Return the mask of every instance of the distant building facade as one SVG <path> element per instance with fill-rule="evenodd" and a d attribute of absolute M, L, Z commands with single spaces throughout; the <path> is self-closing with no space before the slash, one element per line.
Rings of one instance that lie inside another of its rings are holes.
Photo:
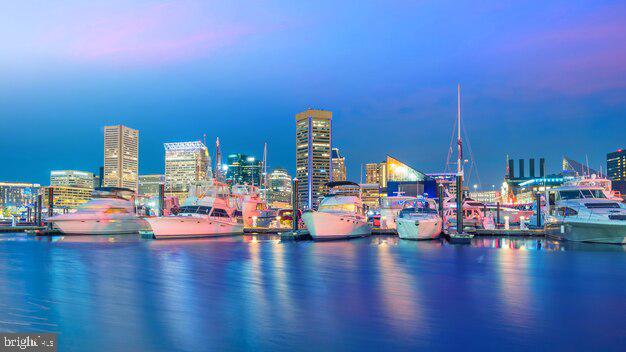
<path fill-rule="evenodd" d="M 619 149 L 614 152 L 608 153 L 606 158 L 607 174 L 607 178 L 614 181 L 626 181 L 626 150 Z"/>
<path fill-rule="evenodd" d="M 332 170 L 332 181 L 345 181 L 347 176 L 346 175 L 345 157 L 341 155 L 338 148 L 332 148 L 331 154 Z"/>
<path fill-rule="evenodd" d="M 167 195 L 179 197 L 181 204 L 186 197 L 189 187 L 192 183 L 205 179 L 210 171 L 210 158 L 207 147 L 201 141 L 193 141 L 189 142 L 165 143 L 165 190 Z"/>
<path fill-rule="evenodd" d="M 81 205 L 90 200 L 92 196 L 93 189 L 87 188 L 64 186 L 47 186 L 49 187 L 44 187 L 43 206 L 47 208 L 49 206 L 50 192 L 52 192 L 53 200 L 53 208 L 56 213 L 62 213 L 65 211 L 72 211 L 77 209 Z"/>
<path fill-rule="evenodd" d="M 159 174 L 151 174 L 147 175 L 139 175 L 139 194 L 146 196 L 158 196 L 160 187 L 165 184 L 165 175 Z"/>
<path fill-rule="evenodd" d="M 366 177 L 366 184 L 373 184 L 386 185 L 386 165 L 385 161 L 380 163 L 368 163 L 365 165 Z"/>
<path fill-rule="evenodd" d="M 50 174 L 50 186 L 61 186 L 74 187 L 93 190 L 94 188 L 94 174 L 90 172 L 71 170 L 53 170 Z"/>
<path fill-rule="evenodd" d="M 227 158 L 227 162 L 226 179 L 234 184 L 247 184 L 256 186 L 260 186 L 262 181 L 261 177 L 262 161 L 258 160 L 253 156 L 246 155 L 246 154 L 237 153 L 235 154 L 229 154 Z"/>
<path fill-rule="evenodd" d="M 275 208 L 284 208 L 289 207 L 292 203 L 292 180 L 286 169 L 279 168 L 272 171 L 268 174 L 268 184 L 267 197 L 270 207 Z"/>
<path fill-rule="evenodd" d="M 7 182 L 0 182 L 0 217 L 7 217 L 13 215 L 18 215 L 26 210 L 27 207 L 35 203 L 40 190 L 40 185 L 33 183 Z"/>
<path fill-rule="evenodd" d="M 115 126 L 105 126 L 104 131 L 104 173 L 103 186 L 108 187 L 118 187 L 127 188 L 137 192 L 138 186 L 138 149 L 139 131 L 125 126 L 117 125 Z"/>
<path fill-rule="evenodd" d="M 330 180 L 332 172 L 331 154 L 332 132 L 332 112 L 324 110 L 316 110 L 310 109 L 296 114 L 296 176 L 299 180 L 298 189 L 300 208 L 312 209 L 316 208 L 321 198 L 325 194 L 326 190 L 325 186 Z"/>

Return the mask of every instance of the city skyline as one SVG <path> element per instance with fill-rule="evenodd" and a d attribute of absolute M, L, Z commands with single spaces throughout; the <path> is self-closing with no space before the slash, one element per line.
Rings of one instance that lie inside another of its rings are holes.
<path fill-rule="evenodd" d="M 0 24 L 0 33 L 11 56 L 0 58 L 0 71 L 6 79 L 0 84 L 0 122 L 5 126 L 27 126 L 24 133 L 6 133 L 0 144 L 6 159 L 0 175 L 3 181 L 47 183 L 50 170 L 71 169 L 96 172 L 101 165 L 101 138 L 104 125 L 122 124 L 141 131 L 139 174 L 162 173 L 162 142 L 221 137 L 224 151 L 261 155 L 263 143 L 267 141 L 270 167 L 284 167 L 295 175 L 292 115 L 310 106 L 334 111 L 334 143 L 347 157 L 348 179 L 358 180 L 361 164 L 375 162 L 390 154 L 425 172 L 443 171 L 455 115 L 455 86 L 458 81 L 463 85 L 463 117 L 484 186 L 502 181 L 506 153 L 514 159 L 545 156 L 549 172 L 555 172 L 563 155 L 582 161 L 588 156 L 593 169 L 604 163 L 606 153 L 625 147 L 620 127 L 626 108 L 626 46 L 621 39 L 626 32 L 626 6 L 614 0 L 590 5 L 555 2 L 476 4 L 468 2 L 369 4 L 294 3 L 290 6 L 249 4 L 250 11 L 234 11 L 234 5 L 183 1 L 123 5 L 115 1 L 92 7 L 85 4 L 59 4 L 55 12 L 26 1 L 7 9 L 10 20 Z M 366 36 L 366 44 L 353 39 Z"/>

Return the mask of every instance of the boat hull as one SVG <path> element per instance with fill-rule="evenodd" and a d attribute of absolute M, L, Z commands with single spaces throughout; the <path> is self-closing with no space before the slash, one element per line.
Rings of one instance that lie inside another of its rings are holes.
<path fill-rule="evenodd" d="M 400 239 L 420 240 L 435 239 L 441 234 L 442 226 L 442 221 L 435 218 L 424 219 L 398 218 L 397 221 L 397 231 Z"/>
<path fill-rule="evenodd" d="M 143 218 L 125 218 L 121 219 L 100 219 L 52 220 L 53 226 L 57 228 L 65 235 L 112 235 L 137 234 L 141 231 L 149 228 L 148 224 Z"/>
<path fill-rule="evenodd" d="M 174 216 L 170 217 L 163 217 L 147 219 L 153 234 L 153 237 L 157 239 L 176 238 L 188 238 L 211 237 L 234 235 L 243 233 L 244 225 L 239 223 L 217 219 L 210 217 L 193 217 Z"/>
<path fill-rule="evenodd" d="M 325 240 L 344 239 L 368 236 L 371 234 L 371 225 L 364 220 L 359 219 L 354 216 L 317 212 L 307 212 L 302 215 L 302 219 L 306 226 L 311 236 L 315 240 Z"/>
<path fill-rule="evenodd" d="M 596 222 L 592 223 L 584 222 L 563 221 L 546 225 L 546 230 L 549 236 L 576 242 L 608 243 L 611 244 L 626 244 L 626 222 Z"/>

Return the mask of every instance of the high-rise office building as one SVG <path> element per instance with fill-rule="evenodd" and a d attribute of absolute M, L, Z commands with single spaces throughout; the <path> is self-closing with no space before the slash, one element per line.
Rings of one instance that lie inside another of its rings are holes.
<path fill-rule="evenodd" d="M 226 175 L 226 179 L 230 181 L 234 184 L 247 184 L 256 186 L 260 186 L 261 182 L 261 177 L 262 161 L 257 159 L 253 156 L 238 153 L 236 154 L 229 154 L 227 158 Z"/>
<path fill-rule="evenodd" d="M 310 109 L 296 114 L 296 176 L 299 180 L 298 191 L 300 207 L 311 209 L 316 208 L 319 201 L 324 194 L 326 189 L 325 185 L 330 179 L 332 172 L 331 154 L 332 132 L 332 112 L 323 110 L 316 110 Z"/>
<path fill-rule="evenodd" d="M 274 208 L 285 208 L 290 206 L 292 202 L 292 182 L 291 177 L 285 169 L 279 168 L 272 170 L 268 175 L 268 185 L 267 196 L 269 205 Z"/>
<path fill-rule="evenodd" d="M 93 173 L 89 172 L 72 170 L 53 170 L 50 174 L 50 186 L 63 186 L 80 188 L 93 190 L 94 186 L 94 177 Z"/>
<path fill-rule="evenodd" d="M 211 174 L 210 167 L 211 162 L 207 147 L 201 141 L 193 141 L 191 142 L 165 143 L 165 189 L 167 195 L 177 196 L 181 202 L 186 198 L 187 193 L 189 186 L 193 183 L 207 178 L 207 174 Z"/>
<path fill-rule="evenodd" d="M 332 148 L 331 156 L 332 166 L 332 181 L 346 181 L 346 173 L 345 158 L 340 153 L 338 148 Z"/>
<path fill-rule="evenodd" d="M 626 180 L 626 150 L 619 149 L 616 151 L 607 154 L 606 164 L 607 162 L 607 176 L 610 180 L 617 181 L 622 181 Z"/>
<path fill-rule="evenodd" d="M 127 188 L 137 192 L 138 186 L 138 145 L 139 131 L 120 125 L 114 126 L 105 126 L 104 133 L 104 173 L 103 186 L 108 187 L 118 187 Z"/>
<path fill-rule="evenodd" d="M 139 175 L 139 194 L 146 196 L 158 196 L 160 187 L 165 184 L 165 176 L 161 174 L 151 174 L 147 175 Z"/>

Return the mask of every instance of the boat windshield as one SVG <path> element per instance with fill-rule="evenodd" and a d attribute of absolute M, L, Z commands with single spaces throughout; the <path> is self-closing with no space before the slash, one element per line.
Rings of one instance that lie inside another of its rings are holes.
<path fill-rule="evenodd" d="M 606 198 L 602 190 L 588 189 L 583 189 L 579 190 L 570 190 L 560 191 L 559 193 L 561 200 L 581 199 L 592 198 Z"/>
<path fill-rule="evenodd" d="M 179 208 L 178 213 L 179 214 L 206 214 L 208 215 L 211 211 L 212 208 L 207 206 L 183 206 Z"/>
<path fill-rule="evenodd" d="M 399 216 L 400 218 L 404 218 L 410 214 L 416 213 L 421 214 L 437 214 L 437 212 L 435 209 L 427 208 L 423 208 L 417 207 L 419 208 L 406 208 L 400 211 Z"/>
<path fill-rule="evenodd" d="M 355 213 L 356 211 L 356 204 L 352 203 L 350 204 L 328 204 L 320 205 L 319 210 L 319 211 L 324 212 L 346 212 Z"/>

